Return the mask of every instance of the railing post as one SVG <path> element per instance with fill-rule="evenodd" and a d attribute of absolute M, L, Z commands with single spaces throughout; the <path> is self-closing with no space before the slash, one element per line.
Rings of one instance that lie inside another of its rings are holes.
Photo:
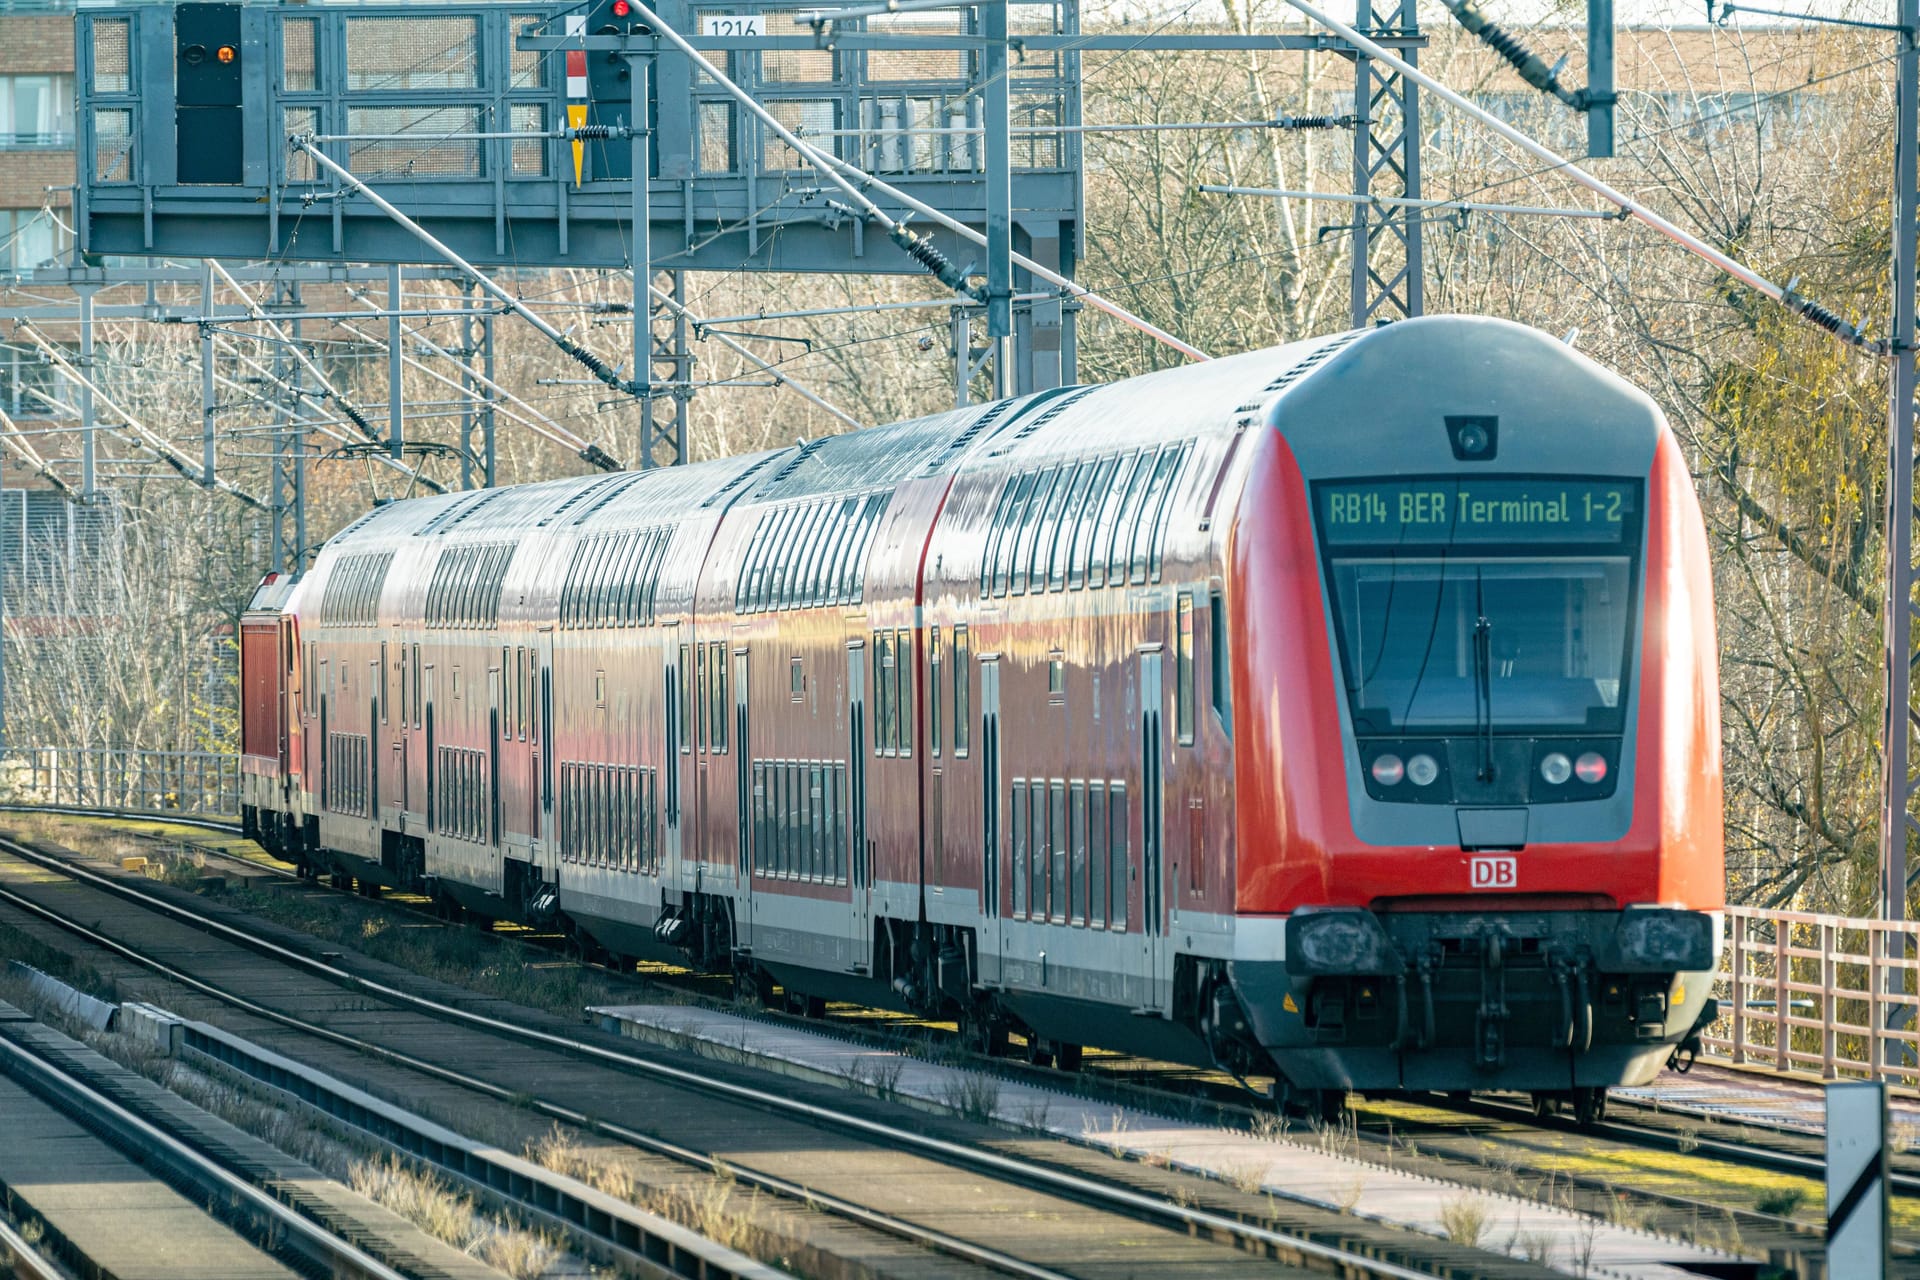
<path fill-rule="evenodd" d="M 1746 1063 L 1748 994 L 1746 940 L 1748 920 L 1745 914 L 1735 909 L 1728 912 L 1732 925 L 1729 961 L 1729 994 L 1732 1005 L 1732 1042 L 1730 1057 L 1735 1064 Z"/>
<path fill-rule="evenodd" d="M 1838 936 L 1837 927 L 1831 923 L 1823 923 L 1819 926 L 1821 942 L 1820 954 L 1822 1025 L 1822 1058 L 1824 1078 L 1833 1079 L 1837 1075 L 1836 1056 L 1835 1006 L 1837 999 L 1837 964 L 1834 957 Z"/>
<path fill-rule="evenodd" d="M 1885 1076 L 1884 997 L 1883 993 L 1885 933 L 1880 929 L 1877 921 L 1867 921 L 1864 926 L 1868 929 L 1869 979 L 1868 993 L 1869 1007 L 1869 1078 L 1882 1080 Z"/>
<path fill-rule="evenodd" d="M 1790 926 L 1783 918 L 1774 920 L 1775 1002 L 1776 1042 L 1775 1046 L 1776 1070 L 1784 1072 L 1790 1069 L 1790 1027 L 1788 1021 L 1790 1000 L 1787 946 Z"/>

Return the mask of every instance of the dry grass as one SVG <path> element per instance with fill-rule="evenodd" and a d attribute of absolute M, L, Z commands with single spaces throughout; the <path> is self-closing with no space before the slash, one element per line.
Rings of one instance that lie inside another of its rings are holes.
<path fill-rule="evenodd" d="M 1478 1247 L 1488 1223 L 1488 1207 L 1478 1196 L 1460 1195 L 1443 1202 L 1440 1212 L 1441 1225 L 1449 1241 L 1469 1247 Z"/>
<path fill-rule="evenodd" d="M 984 1123 L 993 1121 L 1000 1099 L 1001 1082 L 996 1078 L 973 1071 L 962 1071 L 947 1080 L 943 1091 L 945 1104 L 967 1120 Z"/>

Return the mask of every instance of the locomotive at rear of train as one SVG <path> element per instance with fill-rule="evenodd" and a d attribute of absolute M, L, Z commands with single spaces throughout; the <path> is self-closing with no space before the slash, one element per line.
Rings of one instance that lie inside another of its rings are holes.
<path fill-rule="evenodd" d="M 1012 1031 L 1069 1066 L 1085 1044 L 1280 1076 L 1296 1091 L 1521 1089 L 1594 1107 L 1607 1085 L 1645 1081 L 1708 1020 L 1724 885 L 1713 615 L 1704 533 L 1684 460 L 1649 398 L 1560 343 L 1506 321 L 1436 316 L 1156 373 L 1109 386 L 1069 388 L 701 465 L 420 499 L 381 508 L 333 538 L 303 579 L 266 581 L 243 622 L 245 812 L 250 831 L 315 871 L 428 891 L 485 915 L 564 925 L 614 955 L 669 955 L 808 1002 L 842 998 L 951 1014 L 991 1047 Z"/>

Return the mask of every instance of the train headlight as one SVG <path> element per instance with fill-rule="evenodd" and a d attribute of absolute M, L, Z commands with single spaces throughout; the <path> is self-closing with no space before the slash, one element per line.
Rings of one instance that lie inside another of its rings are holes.
<path fill-rule="evenodd" d="M 1406 768 L 1399 756 L 1389 753 L 1376 757 L 1371 766 L 1371 774 L 1376 783 L 1384 787 L 1391 787 L 1399 784 L 1406 773 Z"/>
<path fill-rule="evenodd" d="M 1406 762 L 1406 777 L 1417 787 L 1427 787 L 1435 781 L 1439 774 L 1439 765 L 1431 755 L 1421 753 L 1413 756 Z"/>
<path fill-rule="evenodd" d="M 1581 782 L 1590 785 L 1597 785 L 1605 780 L 1608 774 L 1608 762 L 1604 756 L 1596 752 L 1588 752 L 1581 755 L 1574 765 L 1574 772 Z"/>
<path fill-rule="evenodd" d="M 1573 765 L 1566 754 L 1554 752 L 1545 756 L 1540 763 L 1541 778 L 1550 785 L 1557 786 L 1565 784 L 1573 773 Z"/>
<path fill-rule="evenodd" d="M 1297 911 L 1288 919 L 1285 935 L 1285 962 L 1289 975 L 1378 975 L 1398 972 L 1403 966 L 1394 945 L 1372 913 L 1358 908 L 1306 908 Z"/>

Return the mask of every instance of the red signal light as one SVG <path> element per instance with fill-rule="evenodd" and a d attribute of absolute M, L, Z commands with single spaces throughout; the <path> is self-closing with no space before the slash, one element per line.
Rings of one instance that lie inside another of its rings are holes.
<path fill-rule="evenodd" d="M 232 64 L 236 57 L 236 51 L 233 46 L 221 45 L 216 49 L 216 59 L 222 64 Z"/>
<path fill-rule="evenodd" d="M 629 16 L 633 10 L 629 0 L 615 0 L 611 7 L 614 16 L 623 18 Z"/>

